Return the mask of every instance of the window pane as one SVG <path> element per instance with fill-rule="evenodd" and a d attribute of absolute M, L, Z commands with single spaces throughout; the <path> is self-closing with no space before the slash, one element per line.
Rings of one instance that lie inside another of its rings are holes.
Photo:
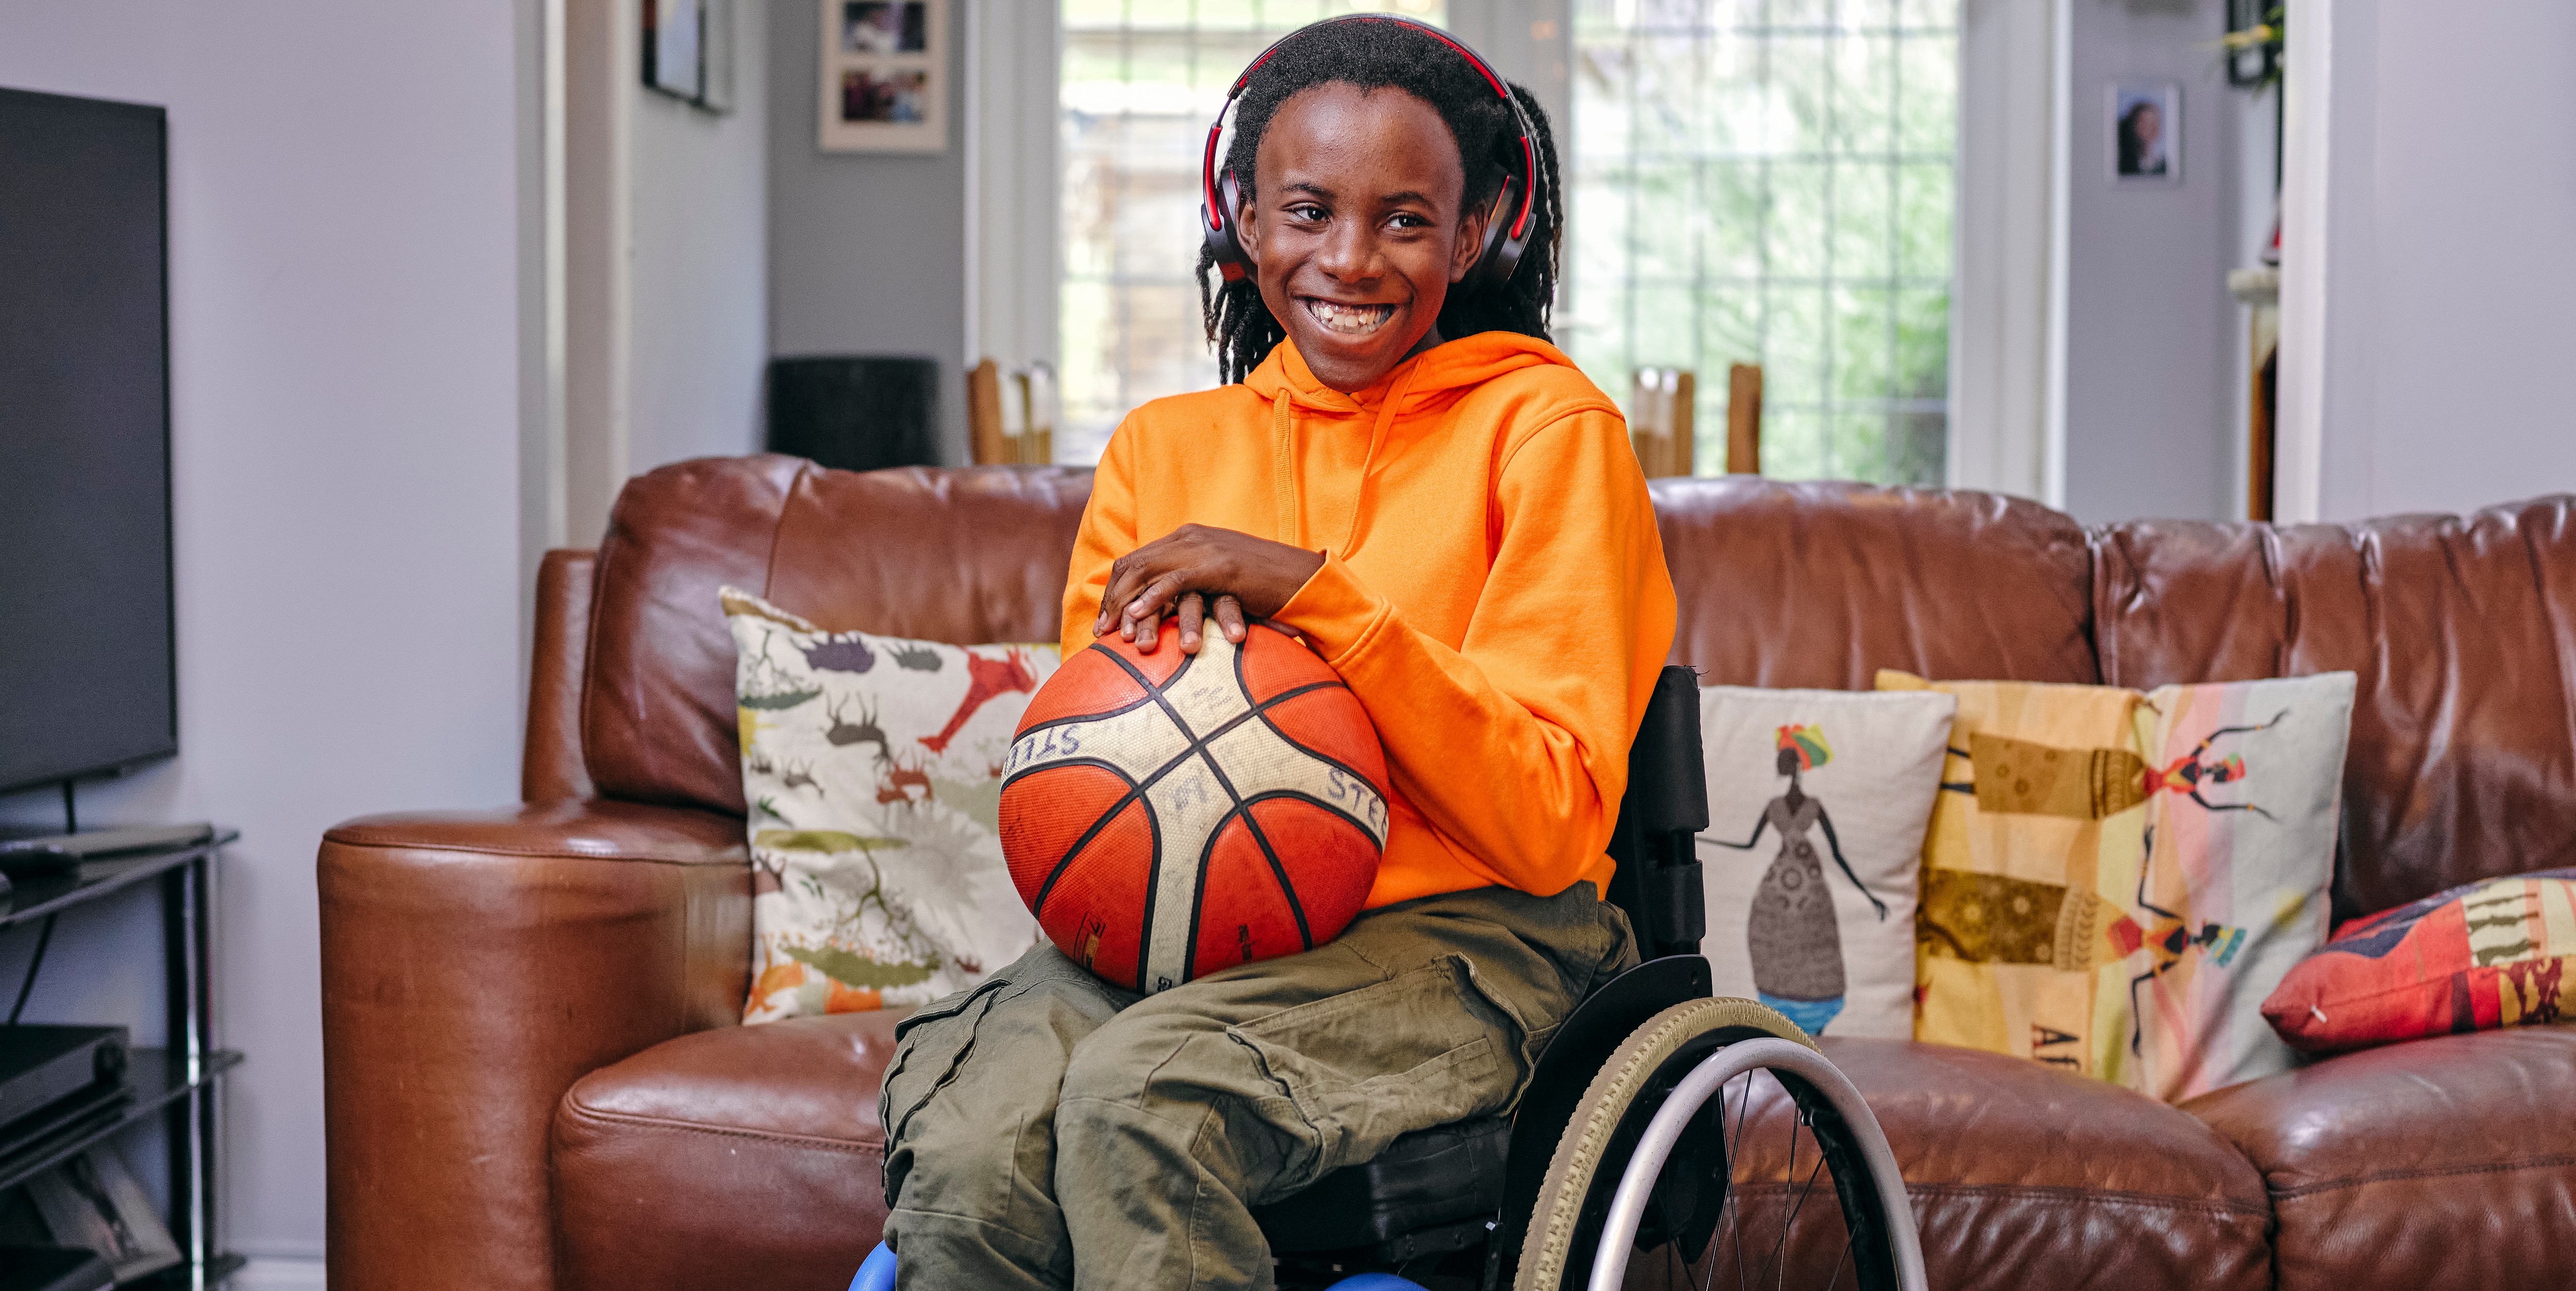
<path fill-rule="evenodd" d="M 1094 463 L 1119 419 L 1145 400 L 1214 386 L 1219 368 L 1205 341 L 1194 274 L 1198 252 L 1199 166 L 1204 135 L 1234 77 L 1264 46 L 1293 28 L 1326 16 L 1356 11 L 1394 12 L 1439 23 L 1446 16 L 1443 0 L 1062 0 L 1064 40 L 1059 99 L 1064 180 L 1061 192 L 1063 421 L 1054 437 L 1058 458 L 1069 463 Z"/>
<path fill-rule="evenodd" d="M 1764 464 L 1769 475 L 1934 483 L 1943 475 L 1955 171 L 1957 0 L 1575 0 L 1573 96 L 1569 297 L 1563 343 L 1600 386 L 1624 399 L 1639 364 L 1693 367 L 1702 395 L 1704 473 L 1722 469 L 1727 364 L 1749 360 L 1765 367 Z"/>

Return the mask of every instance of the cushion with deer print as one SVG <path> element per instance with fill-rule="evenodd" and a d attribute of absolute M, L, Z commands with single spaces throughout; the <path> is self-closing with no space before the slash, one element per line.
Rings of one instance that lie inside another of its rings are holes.
<path fill-rule="evenodd" d="M 754 869 L 754 959 L 745 1022 L 922 1003 L 972 986 L 1031 946 L 1037 930 L 1004 865 L 995 825 L 1001 778 L 1014 730 L 1033 692 L 1058 666 L 1055 644 L 965 645 L 822 631 L 807 620 L 734 588 L 720 594 L 737 649 L 737 694 L 741 760 Z"/>

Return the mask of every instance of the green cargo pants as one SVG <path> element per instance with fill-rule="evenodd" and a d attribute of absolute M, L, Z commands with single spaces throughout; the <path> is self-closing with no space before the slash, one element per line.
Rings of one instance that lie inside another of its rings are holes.
<path fill-rule="evenodd" d="M 1274 1286 L 1267 1248 L 1248 1208 L 1284 1198 L 1338 1167 L 1372 1159 L 1400 1134 L 1510 1109 L 1547 1040 L 1576 1002 L 1635 955 L 1625 917 L 1584 882 L 1551 899 L 1495 887 L 1427 897 L 1364 913 L 1338 939 L 1312 952 L 1241 966 L 1145 998 L 1100 981 L 1045 942 L 977 988 L 932 1004 L 904 1021 L 882 1093 L 888 1226 L 904 1291 L 1257 1289 Z"/>

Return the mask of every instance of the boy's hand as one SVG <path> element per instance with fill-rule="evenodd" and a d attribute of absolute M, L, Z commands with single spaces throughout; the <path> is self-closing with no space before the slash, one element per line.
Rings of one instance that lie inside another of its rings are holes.
<path fill-rule="evenodd" d="M 1276 615 L 1324 562 L 1322 554 L 1226 529 L 1188 524 L 1113 561 L 1093 633 L 1105 636 L 1113 627 L 1146 654 L 1156 649 L 1161 616 L 1177 611 L 1180 646 L 1186 654 L 1198 651 L 1203 623 L 1211 612 L 1206 598 L 1213 596 L 1213 616 L 1229 642 L 1241 643 L 1247 622 Z"/>

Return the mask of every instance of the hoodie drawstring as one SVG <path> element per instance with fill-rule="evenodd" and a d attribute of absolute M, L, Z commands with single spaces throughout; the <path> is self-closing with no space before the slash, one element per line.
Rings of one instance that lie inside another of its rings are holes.
<path fill-rule="evenodd" d="M 1274 460 L 1273 483 L 1276 531 L 1275 540 L 1288 545 L 1298 545 L 1292 417 L 1289 393 L 1284 384 L 1272 401 L 1272 430 L 1274 442 Z"/>
<path fill-rule="evenodd" d="M 1277 535 L 1276 540 L 1289 545 L 1302 545 L 1299 540 L 1293 417 L 1290 392 L 1284 383 L 1272 401 L 1272 429 L 1274 444 L 1273 485 Z M 1352 501 L 1349 519 L 1338 543 L 1324 549 L 1326 553 L 1347 556 L 1356 537 L 1365 502 L 1365 493 L 1374 460 L 1383 445 L 1405 397 L 1423 367 L 1418 362 L 1410 364 L 1385 398 L 1375 419 Z"/>

